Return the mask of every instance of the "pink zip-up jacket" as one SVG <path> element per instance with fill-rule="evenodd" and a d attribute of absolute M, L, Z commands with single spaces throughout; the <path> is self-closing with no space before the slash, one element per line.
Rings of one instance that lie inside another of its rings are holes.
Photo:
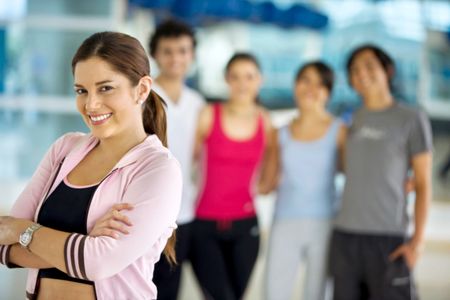
<path fill-rule="evenodd" d="M 129 229 L 130 233 L 115 239 L 106 236 L 92 237 L 74 233 L 69 236 L 65 243 L 64 255 L 68 274 L 73 277 L 93 281 L 96 297 L 100 300 L 121 299 L 119 300 L 156 299 L 158 291 L 152 281 L 154 265 L 159 259 L 168 239 L 176 227 L 176 220 L 181 202 L 182 180 L 180 168 L 177 161 L 155 135 L 150 135 L 140 144 L 131 149 L 118 163 L 98 187 L 92 198 L 87 219 L 87 229 L 89 233 L 99 218 L 106 214 L 113 205 L 119 203 L 130 203 L 134 205 L 134 210 L 121 212 L 128 216 L 133 224 Z M 11 211 L 12 216 L 36 221 L 40 209 L 44 200 L 99 141 L 92 136 L 80 133 L 69 133 L 58 139 L 47 153 L 27 186 L 18 198 Z M 36 297 L 38 282 L 38 269 L 29 269 L 26 291 L 29 299 Z M 0 262 L 10 266 L 8 258 L 10 246 L 0 246 Z"/>

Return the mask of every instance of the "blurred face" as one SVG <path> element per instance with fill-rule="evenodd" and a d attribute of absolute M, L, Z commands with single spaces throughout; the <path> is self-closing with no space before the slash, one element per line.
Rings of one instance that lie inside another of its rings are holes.
<path fill-rule="evenodd" d="M 357 93 L 364 97 L 377 92 L 381 89 L 389 89 L 389 79 L 387 74 L 382 65 L 378 59 L 375 55 L 373 51 L 369 50 L 364 50 L 356 56 L 350 68 L 350 73 L 349 73 L 351 85 Z"/>
<path fill-rule="evenodd" d="M 226 74 L 226 81 L 229 87 L 230 94 L 230 98 L 245 101 L 251 100 L 254 101 L 258 95 L 262 80 L 260 72 L 257 66 L 253 62 L 246 60 L 236 60 L 230 67 Z"/>
<path fill-rule="evenodd" d="M 76 98 L 78 110 L 94 136 L 100 139 L 104 139 L 131 132 L 136 131 L 137 126 L 142 126 L 142 107 L 141 100 L 145 100 L 149 91 L 142 79 L 136 87 L 132 87 L 129 79 L 122 74 L 112 69 L 108 63 L 97 57 L 93 57 L 77 63 L 74 72 L 74 89 L 77 95 Z"/>
<path fill-rule="evenodd" d="M 161 38 L 158 42 L 154 57 L 162 75 L 172 78 L 182 78 L 186 75 L 193 60 L 193 42 L 190 36 L 185 35 L 179 37 Z"/>
<path fill-rule="evenodd" d="M 319 108 L 324 110 L 329 96 L 329 92 L 327 88 L 323 85 L 322 80 L 318 71 L 313 67 L 307 67 L 302 73 L 295 83 L 295 97 L 297 105 L 301 110 L 310 110 Z"/>

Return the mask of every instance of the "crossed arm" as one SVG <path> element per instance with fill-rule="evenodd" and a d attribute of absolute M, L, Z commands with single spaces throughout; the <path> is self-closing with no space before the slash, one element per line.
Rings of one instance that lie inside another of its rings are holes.
<path fill-rule="evenodd" d="M 64 272 L 67 272 L 64 259 L 64 245 L 70 233 L 63 232 L 44 227 L 35 232 L 31 243 L 28 250 L 19 245 L 17 242 L 19 235 L 29 226 L 34 223 L 28 220 L 9 217 L 0 217 L 0 226 L 8 226 L 10 230 L 2 230 L 2 233 L 10 235 L 7 237 L 0 233 L 0 239 L 3 241 L 10 240 L 11 246 L 8 250 L 6 259 L 9 267 L 20 267 L 40 269 L 47 268 L 57 268 Z M 121 203 L 115 205 L 101 218 L 96 222 L 94 227 L 89 233 L 90 237 L 108 236 L 115 239 L 119 238 L 120 234 L 129 234 L 128 227 L 133 225 L 128 217 L 119 212 L 125 210 L 133 210 L 133 205 L 126 203 Z"/>

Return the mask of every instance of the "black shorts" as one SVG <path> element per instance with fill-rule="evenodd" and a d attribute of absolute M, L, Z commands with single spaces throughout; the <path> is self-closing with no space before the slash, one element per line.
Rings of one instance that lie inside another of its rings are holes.
<path fill-rule="evenodd" d="M 331 243 L 330 268 L 334 284 L 334 300 L 360 300 L 365 299 L 388 300 L 417 300 L 418 298 L 412 272 L 402 257 L 394 261 L 389 261 L 389 255 L 407 240 L 403 237 L 397 236 L 358 234 L 335 230 L 333 234 Z"/>

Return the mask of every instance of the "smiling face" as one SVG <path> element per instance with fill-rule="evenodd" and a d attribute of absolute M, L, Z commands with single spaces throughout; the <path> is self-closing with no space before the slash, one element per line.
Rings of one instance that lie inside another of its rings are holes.
<path fill-rule="evenodd" d="M 300 110 L 304 111 L 309 110 L 321 109 L 325 109 L 326 104 L 329 97 L 329 92 L 316 68 L 311 66 L 304 69 L 296 81 L 294 91 L 295 95 L 296 103 Z"/>
<path fill-rule="evenodd" d="M 142 127 L 142 109 L 139 100 L 145 100 L 145 96 L 142 92 L 141 82 L 135 87 L 132 86 L 130 80 L 125 76 L 119 72 L 115 71 L 108 63 L 97 57 L 92 57 L 85 60 L 79 61 L 76 65 L 74 72 L 74 88 L 77 95 L 77 107 L 85 122 L 94 136 L 100 139 L 107 139 L 113 137 L 131 134 Z"/>
<path fill-rule="evenodd" d="M 183 35 L 178 37 L 164 37 L 159 40 L 154 56 L 162 75 L 171 78 L 183 78 L 189 70 L 189 68 L 193 60 L 194 50 L 193 41 L 191 37 L 187 35 Z"/>
<path fill-rule="evenodd" d="M 356 92 L 364 98 L 372 94 L 375 94 L 381 90 L 389 90 L 389 77 L 387 71 L 383 67 L 381 63 L 373 51 L 368 49 L 363 51 L 356 55 L 350 67 L 349 72 L 350 83 Z"/>
<path fill-rule="evenodd" d="M 262 80 L 259 70 L 255 63 L 249 60 L 240 59 L 233 62 L 229 67 L 226 74 L 226 82 L 228 83 L 230 94 L 230 98 L 241 101 L 247 101 L 249 100 L 254 101 L 258 95 L 261 86 Z"/>

